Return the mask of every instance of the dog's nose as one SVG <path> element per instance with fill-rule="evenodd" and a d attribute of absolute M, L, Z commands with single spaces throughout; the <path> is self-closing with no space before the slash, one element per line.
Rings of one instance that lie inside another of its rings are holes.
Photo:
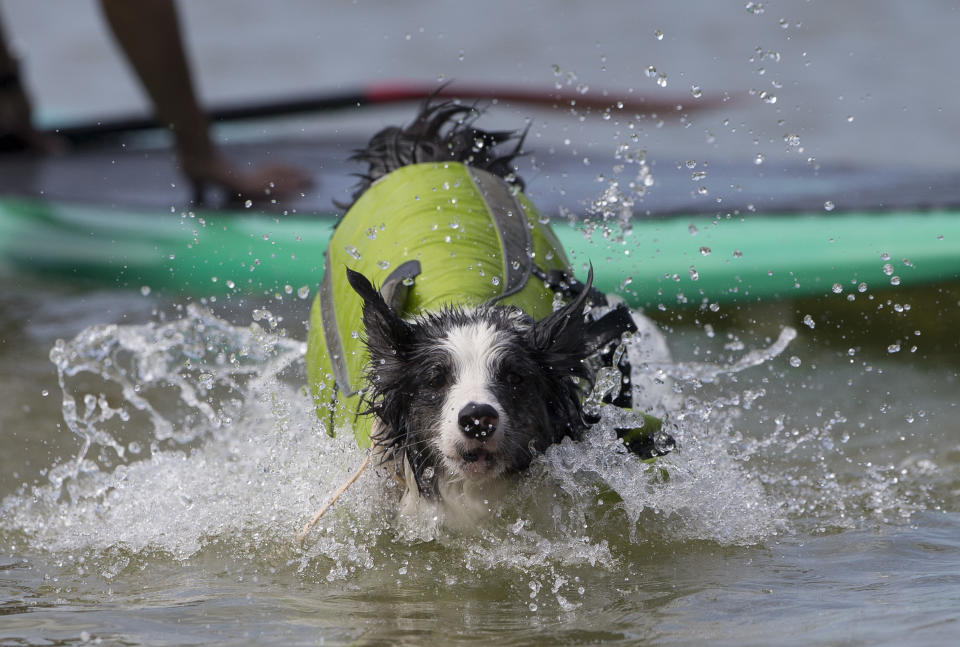
<path fill-rule="evenodd" d="M 492 436 L 497 428 L 499 417 L 495 408 L 488 404 L 481 404 L 470 402 L 460 410 L 458 418 L 459 425 L 463 433 L 468 437 L 483 442 Z"/>

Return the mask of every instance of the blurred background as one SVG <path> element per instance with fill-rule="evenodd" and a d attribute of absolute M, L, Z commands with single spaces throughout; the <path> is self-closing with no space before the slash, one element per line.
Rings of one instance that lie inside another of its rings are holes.
<path fill-rule="evenodd" d="M 960 167 L 960 157 L 951 143 L 960 129 L 952 49 L 960 19 L 960 5 L 952 0 L 931 0 L 920 5 L 877 0 L 766 2 L 696 0 L 684 2 L 682 12 L 674 3 L 621 1 L 597 3 L 564 1 L 449 3 L 419 0 L 400 3 L 383 1 L 262 3 L 249 0 L 214 0 L 178 5 L 198 91 L 205 105 L 239 104 L 274 97 L 321 93 L 386 79 L 516 85 L 547 90 L 556 85 L 677 100 L 689 109 L 706 100 L 727 100 L 719 109 L 688 113 L 686 119 L 649 120 L 641 124 L 641 143 L 654 165 L 709 158 L 749 166 L 757 161 L 826 162 L 955 173 Z M 19 53 L 40 123 L 49 127 L 136 113 L 149 114 L 149 103 L 111 39 L 97 4 L 88 0 L 1 0 L 0 7 L 10 39 Z M 515 107 L 491 111 L 490 119 L 515 128 L 518 116 L 535 120 L 531 148 L 565 145 L 609 158 L 625 124 L 590 118 L 583 122 L 561 110 L 546 111 Z M 332 113 L 310 123 L 310 134 L 368 137 L 372 128 L 398 119 L 380 109 Z M 412 110 L 404 106 L 397 114 L 406 120 Z"/>

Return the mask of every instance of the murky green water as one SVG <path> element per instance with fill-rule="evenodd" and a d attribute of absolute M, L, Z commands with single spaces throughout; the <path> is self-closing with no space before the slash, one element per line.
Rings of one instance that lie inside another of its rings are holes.
<path fill-rule="evenodd" d="M 329 439 L 315 418 L 301 386 L 303 329 L 307 300 L 220 303 L 212 312 L 133 292 L 101 291 L 19 277 L 5 284 L 0 309 L 0 387 L 5 405 L 0 414 L 0 644 L 66 644 L 98 639 L 107 644 L 444 644 L 452 643 L 555 644 L 933 644 L 950 642 L 960 607 L 960 438 L 956 413 L 957 357 L 946 353 L 917 316 L 916 348 L 891 353 L 882 335 L 839 330 L 828 309 L 813 313 L 814 329 L 789 307 L 716 316 L 707 324 L 693 314 L 662 316 L 674 360 L 642 368 L 643 398 L 665 410 L 681 450 L 663 461 L 671 476 L 665 483 L 630 457 L 615 453 L 602 427 L 580 446 L 560 446 L 539 460 L 484 526 L 470 532 L 434 531 L 394 518 L 388 478 L 368 471 L 299 548 L 292 536 L 363 457 L 349 442 Z M 770 348 L 788 325 L 799 334 L 778 356 L 748 354 Z M 674 377 L 675 389 L 658 389 L 657 382 Z M 910 327 L 910 311 L 895 316 Z"/>

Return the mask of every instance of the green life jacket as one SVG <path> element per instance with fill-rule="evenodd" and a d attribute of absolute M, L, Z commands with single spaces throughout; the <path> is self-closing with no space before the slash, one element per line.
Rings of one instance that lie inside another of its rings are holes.
<path fill-rule="evenodd" d="M 356 201 L 335 229 L 327 250 L 322 284 L 311 309 L 306 362 L 309 389 L 329 434 L 349 425 L 361 447 L 369 447 L 372 416 L 362 414 L 361 391 L 365 388 L 364 368 L 369 356 L 362 342 L 362 301 L 345 280 L 346 267 L 360 272 L 378 286 L 387 301 L 404 317 L 450 305 L 477 306 L 497 298 L 499 303 L 518 306 L 537 321 L 551 313 L 555 293 L 540 280 L 530 280 L 532 272 L 570 271 L 569 263 L 550 227 L 541 222 L 536 209 L 523 194 L 494 174 L 456 162 L 433 162 L 404 166 L 379 179 Z"/>

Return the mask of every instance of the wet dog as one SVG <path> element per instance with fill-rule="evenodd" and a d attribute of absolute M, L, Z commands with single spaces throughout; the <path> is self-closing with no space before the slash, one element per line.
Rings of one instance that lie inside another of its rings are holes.
<path fill-rule="evenodd" d="M 331 430 L 339 419 L 359 429 L 370 418 L 369 442 L 402 483 L 405 508 L 427 507 L 449 519 L 481 511 L 511 477 L 527 468 L 536 454 L 567 437 L 578 441 L 593 420 L 584 412 L 583 397 L 593 382 L 596 369 L 609 359 L 623 332 L 637 330 L 626 308 L 615 308 L 602 318 L 595 315 L 607 299 L 592 287 L 593 268 L 586 283 L 578 283 L 554 235 L 522 193 L 523 185 L 512 165 L 521 148 L 523 136 L 475 128 L 476 110 L 455 103 L 426 103 L 412 125 L 383 129 L 353 158 L 369 164 L 331 241 L 324 280 L 311 321 L 308 367 L 320 414 L 329 410 Z M 629 405 L 629 387 L 617 397 L 620 405 Z"/>
<path fill-rule="evenodd" d="M 585 342 L 583 309 L 587 293 L 537 322 L 517 307 L 486 304 L 474 309 L 454 305 L 403 320 L 360 273 L 350 272 L 348 280 L 364 301 L 363 320 L 370 360 L 367 376 L 369 411 L 379 419 L 373 439 L 385 458 L 403 468 L 407 505 L 415 505 L 420 495 L 438 501 L 458 500 L 458 507 L 474 507 L 499 479 L 526 469 L 535 454 L 566 437 L 579 439 L 586 427 L 581 402 L 584 387 L 592 377 L 584 360 L 592 350 Z"/>

